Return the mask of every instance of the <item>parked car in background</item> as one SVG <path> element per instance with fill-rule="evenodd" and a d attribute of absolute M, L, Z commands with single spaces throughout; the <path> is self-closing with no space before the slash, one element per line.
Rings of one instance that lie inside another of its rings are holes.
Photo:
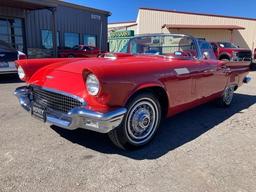
<path fill-rule="evenodd" d="M 240 48 L 232 43 L 228 42 L 211 42 L 214 52 L 216 56 L 219 60 L 234 61 L 251 61 L 252 59 L 252 51 L 248 49 L 242 48 Z"/>
<path fill-rule="evenodd" d="M 25 54 L 19 51 L 18 51 L 12 47 L 7 43 L 3 41 L 0 40 L 0 74 L 6 74 L 17 73 L 17 69 L 15 65 L 15 60 L 17 60 L 26 59 L 27 57 Z"/>
<path fill-rule="evenodd" d="M 113 143 L 119 147 L 125 149 L 140 147 L 151 141 L 159 127 L 162 119 L 215 99 L 219 105 L 226 107 L 231 105 L 235 90 L 244 83 L 248 83 L 250 79 L 248 75 L 251 61 L 229 62 L 217 61 L 210 44 L 206 41 L 196 39 L 190 36 L 169 34 L 154 34 L 139 36 L 132 38 L 123 49 L 121 53 L 106 53 L 97 58 L 84 59 L 80 58 L 66 59 L 68 58 L 29 60 L 25 62 L 21 61 L 17 62 L 20 79 L 26 81 L 27 85 L 16 89 L 15 93 L 22 107 L 41 120 L 69 130 L 80 128 L 108 134 Z"/>
<path fill-rule="evenodd" d="M 77 45 L 70 49 L 67 49 L 59 50 L 59 57 L 65 57 L 69 58 L 80 57 L 94 57 L 98 56 L 98 55 L 100 52 L 98 48 L 97 47 L 82 45 Z"/>

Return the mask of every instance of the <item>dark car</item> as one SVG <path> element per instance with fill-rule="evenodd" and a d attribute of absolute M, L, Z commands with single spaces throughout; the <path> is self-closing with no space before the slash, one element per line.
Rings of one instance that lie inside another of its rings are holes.
<path fill-rule="evenodd" d="M 18 51 L 12 47 L 7 43 L 3 41 L 0 40 L 0 74 L 4 74 L 17 73 L 17 68 L 16 70 L 15 62 L 13 61 L 21 59 L 26 59 L 26 55 L 23 53 L 19 51 Z"/>
<path fill-rule="evenodd" d="M 64 49 L 59 51 L 59 57 L 67 57 L 71 58 L 76 57 L 94 57 L 98 56 L 98 55 L 100 52 L 98 48 L 97 47 L 82 45 L 79 45 L 75 46 L 71 49 Z"/>
<path fill-rule="evenodd" d="M 234 61 L 251 61 L 252 57 L 252 51 L 249 49 L 244 48 L 240 48 L 234 44 L 230 42 L 211 42 L 214 52 L 216 56 L 219 60 Z"/>

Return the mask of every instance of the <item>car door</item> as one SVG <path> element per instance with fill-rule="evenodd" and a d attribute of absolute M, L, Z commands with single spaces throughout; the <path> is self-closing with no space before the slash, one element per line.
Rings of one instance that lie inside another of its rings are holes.
<path fill-rule="evenodd" d="M 200 99 L 209 97 L 219 93 L 223 91 L 226 85 L 227 80 L 226 69 L 225 70 L 226 65 L 216 59 L 216 56 L 215 56 L 211 46 L 208 42 L 204 41 L 199 41 L 199 44 L 202 57 L 199 65 L 198 66 L 196 85 L 197 92 L 198 96 Z"/>

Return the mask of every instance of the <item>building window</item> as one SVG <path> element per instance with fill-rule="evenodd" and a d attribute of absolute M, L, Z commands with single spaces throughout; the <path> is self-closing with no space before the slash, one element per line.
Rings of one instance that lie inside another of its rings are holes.
<path fill-rule="evenodd" d="M 46 49 L 52 49 L 53 47 L 53 38 L 52 31 L 48 30 L 41 30 L 42 43 L 42 47 Z M 59 47 L 59 32 L 57 32 L 57 47 Z"/>
<path fill-rule="evenodd" d="M 84 37 L 84 45 L 91 46 L 92 46 L 96 47 L 97 43 L 97 36 L 95 35 L 89 35 L 85 34 Z"/>
<path fill-rule="evenodd" d="M 0 40 L 4 41 L 8 43 L 13 47 L 21 51 L 25 51 L 24 48 L 24 37 L 23 32 L 24 28 L 22 19 L 17 18 L 9 19 L 4 18 L 0 18 Z"/>
<path fill-rule="evenodd" d="M 65 48 L 72 48 L 77 45 L 79 45 L 79 34 L 77 33 L 64 33 L 64 42 Z"/>

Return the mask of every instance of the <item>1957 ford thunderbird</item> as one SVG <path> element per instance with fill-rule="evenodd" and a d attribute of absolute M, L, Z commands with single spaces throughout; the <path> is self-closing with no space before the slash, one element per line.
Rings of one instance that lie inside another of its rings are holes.
<path fill-rule="evenodd" d="M 27 86 L 17 88 L 15 92 L 21 106 L 35 117 L 45 122 L 70 130 L 81 128 L 103 133 L 107 133 L 115 145 L 124 149 L 128 149 L 140 147 L 151 141 L 160 125 L 162 119 L 215 99 L 219 105 L 228 107 L 231 103 L 235 90 L 244 83 L 248 83 L 251 79 L 247 76 L 250 69 L 250 61 L 232 62 L 225 62 L 217 60 L 211 46 L 208 42 L 184 35 L 164 34 L 151 34 L 132 38 L 126 45 L 120 53 L 106 53 L 96 58 L 35 59 L 27 60 L 21 60 L 16 62 L 20 79 L 27 82 Z"/>

